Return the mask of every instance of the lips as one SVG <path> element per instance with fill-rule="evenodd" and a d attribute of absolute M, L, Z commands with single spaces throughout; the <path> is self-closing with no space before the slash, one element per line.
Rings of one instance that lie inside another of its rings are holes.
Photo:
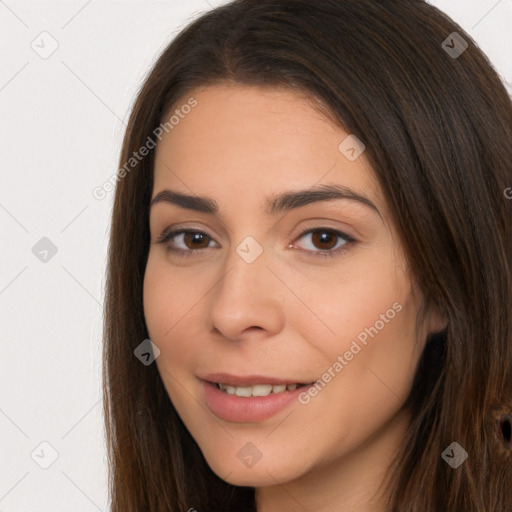
<path fill-rule="evenodd" d="M 214 415 L 223 420 L 234 423 L 258 423 L 269 419 L 275 415 L 289 408 L 297 401 L 299 393 L 303 391 L 303 386 L 291 391 L 280 392 L 276 394 L 272 393 L 266 396 L 242 396 L 232 395 L 218 388 L 218 386 L 208 381 L 202 381 L 202 396 L 206 406 Z"/>
<path fill-rule="evenodd" d="M 283 378 L 266 375 L 247 375 L 243 376 L 224 373 L 210 373 L 199 377 L 202 382 L 203 398 L 208 409 L 219 418 L 226 421 L 237 423 L 252 423 L 264 421 L 292 406 L 304 389 L 315 382 L 300 378 Z M 272 388 L 270 394 L 268 388 Z"/>
<path fill-rule="evenodd" d="M 283 385 L 287 386 L 296 385 L 299 387 L 305 385 L 311 384 L 315 381 L 299 380 L 291 378 L 284 379 L 271 376 L 259 375 L 254 375 L 240 376 L 224 373 L 211 373 L 200 377 L 201 380 L 214 384 L 222 384 L 237 387 L 245 387 L 268 384 L 274 386 L 278 386 Z"/>

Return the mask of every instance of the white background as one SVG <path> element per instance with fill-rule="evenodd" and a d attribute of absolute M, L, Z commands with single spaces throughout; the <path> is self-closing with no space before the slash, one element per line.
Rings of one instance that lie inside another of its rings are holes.
<path fill-rule="evenodd" d="M 135 94 L 151 65 L 174 35 L 200 13 L 227 2 L 221 0 L 121 1 L 89 0 L 59 2 L 0 0 L 0 150 L 1 160 L 0 225 L 2 237 L 0 276 L 0 512 L 58 512 L 107 510 L 106 472 L 100 372 L 103 292 L 107 243 L 113 194 L 100 201 L 94 198 L 91 191 L 116 173 L 123 132 Z M 512 0 L 442 0 L 431 2 L 446 12 L 474 37 L 512 89 Z M 59 251 L 44 264 L 32 253 L 32 248 L 42 237 L 48 237 Z M 58 49 L 45 60 L 30 45 L 51 50 L 51 38 L 39 35 L 46 30 L 58 43 Z M 51 448 L 41 443 L 48 442 L 59 455 L 47 470 L 37 463 L 51 462 Z"/>

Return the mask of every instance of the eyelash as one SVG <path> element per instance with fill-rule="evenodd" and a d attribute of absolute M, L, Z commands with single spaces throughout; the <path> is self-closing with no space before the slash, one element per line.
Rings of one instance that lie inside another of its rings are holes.
<path fill-rule="evenodd" d="M 316 257 L 328 258 L 341 255 L 347 251 L 357 240 L 350 236 L 340 231 L 330 228 L 324 228 L 320 227 L 304 231 L 299 237 L 299 239 L 309 234 L 317 232 L 327 232 L 336 235 L 340 238 L 344 239 L 345 243 L 337 249 L 313 251 L 307 250 L 305 252 L 311 252 Z M 178 228 L 169 232 L 165 231 L 155 242 L 159 244 L 167 244 L 167 250 L 181 257 L 191 257 L 207 248 L 199 249 L 191 249 L 187 250 L 174 248 L 169 241 L 177 235 L 185 233 L 200 234 L 212 239 L 208 234 L 197 230 L 189 229 L 182 229 Z"/>

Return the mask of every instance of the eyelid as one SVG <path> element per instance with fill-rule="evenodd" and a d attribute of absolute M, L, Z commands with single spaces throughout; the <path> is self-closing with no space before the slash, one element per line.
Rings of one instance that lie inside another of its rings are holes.
<path fill-rule="evenodd" d="M 156 244 L 165 244 L 165 248 L 170 252 L 187 256 L 194 255 L 198 253 L 203 252 L 211 247 L 196 249 L 185 249 L 172 247 L 171 240 L 172 239 L 180 235 L 189 233 L 205 235 L 209 239 L 209 243 L 212 242 L 218 244 L 213 237 L 203 230 L 193 228 L 174 226 L 165 229 L 162 234 L 157 237 L 155 241 Z"/>
<path fill-rule="evenodd" d="M 334 226 L 335 222 L 321 219 L 312 219 L 303 224 L 298 231 L 294 238 L 295 239 L 299 238 L 313 231 L 322 230 L 330 230 L 339 234 L 345 238 L 352 240 L 355 242 L 359 241 L 355 237 L 349 234 L 345 228 L 338 227 Z M 354 231 L 353 229 L 349 229 L 349 231 Z"/>
<path fill-rule="evenodd" d="M 358 240 L 344 232 L 327 224 L 323 225 L 314 224 L 308 228 L 304 226 L 298 235 L 294 237 L 294 243 L 288 244 L 288 248 L 295 249 L 294 245 L 295 241 L 315 232 L 332 232 L 337 237 L 345 241 L 343 245 L 335 249 L 313 250 L 305 249 L 301 249 L 301 252 L 305 253 L 307 257 L 332 258 L 330 257 L 340 256 L 358 242 Z M 212 242 L 218 244 L 215 239 L 202 229 L 190 226 L 176 225 L 167 227 L 157 239 L 155 243 L 166 244 L 166 250 L 180 257 L 189 257 L 194 256 L 203 252 L 210 247 L 195 249 L 185 249 L 172 247 L 170 239 L 185 233 L 191 233 L 205 235 Z"/>
<path fill-rule="evenodd" d="M 165 243 L 168 238 L 174 237 L 180 234 L 185 233 L 196 233 L 206 235 L 209 239 L 218 243 L 213 239 L 215 238 L 202 228 L 191 226 L 174 225 L 168 227 L 164 229 L 162 233 L 156 238 L 155 243 Z"/>
<path fill-rule="evenodd" d="M 319 218 L 320 219 L 311 219 L 299 228 L 297 233 L 293 235 L 294 240 L 301 237 L 310 232 L 323 229 L 326 230 L 331 230 L 339 234 L 348 239 L 358 242 L 357 238 L 349 234 L 345 228 L 335 227 L 334 225 L 334 221 L 331 221 Z M 207 235 L 209 238 L 214 239 L 216 235 L 211 235 L 202 227 L 198 227 L 193 225 L 181 224 L 178 224 L 169 226 L 163 230 L 162 235 L 157 236 L 156 243 L 171 232 L 177 235 L 179 231 L 194 232 Z M 348 231 L 355 231 L 352 227 Z"/>
<path fill-rule="evenodd" d="M 344 232 L 338 229 L 326 225 L 324 226 L 315 226 L 309 229 L 303 229 L 295 239 L 295 240 L 299 240 L 307 235 L 316 232 L 331 232 L 340 239 L 344 240 L 344 244 L 335 249 L 313 250 L 304 249 L 302 252 L 314 258 L 332 258 L 336 256 L 340 256 L 343 254 L 359 241 L 358 240 Z M 293 243 L 290 248 L 294 249 Z"/>

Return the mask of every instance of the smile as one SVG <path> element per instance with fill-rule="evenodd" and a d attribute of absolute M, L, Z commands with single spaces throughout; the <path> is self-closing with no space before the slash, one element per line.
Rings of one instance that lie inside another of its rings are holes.
<path fill-rule="evenodd" d="M 235 395 L 239 397 L 264 397 L 273 394 L 278 394 L 287 391 L 294 391 L 299 387 L 306 386 L 301 384 L 280 385 L 262 384 L 258 384 L 251 386 L 235 386 L 221 383 L 217 383 L 216 386 L 221 390 L 230 395 Z"/>
<path fill-rule="evenodd" d="M 222 420 L 234 423 L 255 423 L 264 421 L 291 407 L 293 403 L 297 402 L 299 394 L 308 388 L 311 384 L 254 384 L 250 386 L 237 386 L 206 381 L 202 380 L 202 389 L 205 404 L 209 411 Z"/>

